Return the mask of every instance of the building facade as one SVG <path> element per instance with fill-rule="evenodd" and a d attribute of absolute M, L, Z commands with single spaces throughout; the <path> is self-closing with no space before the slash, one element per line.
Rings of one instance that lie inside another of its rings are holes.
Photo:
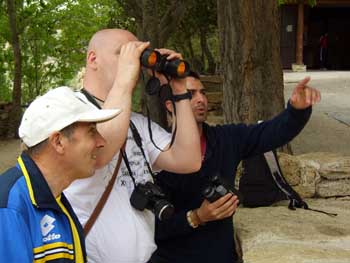
<path fill-rule="evenodd" d="M 317 0 L 316 6 L 310 7 L 305 0 L 304 4 L 291 0 L 286 4 L 281 6 L 281 57 L 283 69 L 291 69 L 293 64 L 304 65 L 309 69 L 316 69 L 325 68 L 333 70 L 350 70 L 350 0 Z M 326 64 L 322 65 L 322 59 L 320 39 L 323 34 L 327 34 L 327 52 L 322 54 Z"/>

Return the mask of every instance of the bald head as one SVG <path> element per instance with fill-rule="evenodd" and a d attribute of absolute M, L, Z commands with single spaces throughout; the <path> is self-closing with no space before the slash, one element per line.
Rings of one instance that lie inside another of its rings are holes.
<path fill-rule="evenodd" d="M 124 44 L 130 41 L 134 41 L 137 40 L 136 36 L 134 35 L 130 32 L 126 30 L 122 29 L 106 29 L 98 31 L 94 34 L 89 43 L 88 48 L 88 54 L 90 50 L 97 51 L 103 49 L 110 48 L 119 49 L 120 52 L 120 47 Z"/>
<path fill-rule="evenodd" d="M 86 70 L 83 84 L 84 88 L 99 98 L 103 100 L 105 99 L 107 94 L 112 87 L 116 75 L 121 47 L 125 44 L 131 41 L 135 41 L 138 39 L 131 32 L 121 29 L 104 29 L 94 34 L 89 43 L 87 52 L 86 63 Z"/>

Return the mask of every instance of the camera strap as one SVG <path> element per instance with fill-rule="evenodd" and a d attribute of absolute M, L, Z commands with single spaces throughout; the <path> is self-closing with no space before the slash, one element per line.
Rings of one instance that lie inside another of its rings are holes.
<path fill-rule="evenodd" d="M 86 222 L 83 229 L 85 237 L 86 237 L 93 226 L 96 220 L 100 214 L 110 194 L 116 179 L 121 163 L 121 159 L 122 155 L 120 154 L 113 174 L 108 184 L 100 198 L 92 213 L 89 218 Z M 125 149 L 126 145 L 126 140 L 120 151 L 122 152 Z"/>
<path fill-rule="evenodd" d="M 120 154 L 122 157 L 127 168 L 129 175 L 132 179 L 134 186 L 135 188 L 136 186 L 136 181 L 133 175 L 132 174 L 132 170 L 131 170 L 129 162 L 126 154 L 125 149 L 121 150 L 120 149 Z"/>
<path fill-rule="evenodd" d="M 149 172 L 154 180 L 155 180 L 155 176 L 146 157 L 145 153 L 142 146 L 142 139 L 134 123 L 130 120 L 130 122 L 129 126 L 132 132 L 133 137 L 136 144 L 139 148 L 140 149 L 146 163 Z M 129 174 L 132 179 L 134 185 L 136 188 L 136 181 L 132 173 L 131 167 L 126 154 L 125 147 L 120 148 L 120 155 L 123 159 L 126 166 Z M 93 104 L 98 108 L 101 109 L 101 107 L 97 102 L 96 100 L 100 100 L 94 96 L 87 91 L 84 87 L 81 91 L 89 101 Z M 150 136 L 152 141 L 156 148 L 160 149 L 154 144 L 151 131 L 150 132 Z M 150 128 L 150 119 L 149 121 L 149 130 Z"/>
<path fill-rule="evenodd" d="M 169 146 L 165 150 L 158 147 L 154 141 L 153 136 L 152 130 L 151 127 L 151 120 L 149 116 L 150 116 L 148 107 L 146 106 L 147 115 L 148 125 L 148 129 L 150 136 L 151 141 L 152 143 L 156 148 L 162 152 L 168 151 L 170 149 L 174 142 L 177 130 L 176 113 L 176 109 L 174 104 L 174 114 L 172 118 L 174 121 L 175 122 L 173 127 L 172 130 L 172 135 L 171 140 Z"/>
<path fill-rule="evenodd" d="M 84 88 L 80 90 L 81 94 L 82 92 L 88 100 L 90 102 L 99 109 L 103 109 L 102 108 L 98 103 L 97 101 L 101 101 L 99 102 L 104 103 L 104 101 L 94 96 L 90 93 Z"/>
<path fill-rule="evenodd" d="M 155 176 L 146 157 L 144 150 L 142 146 L 142 139 L 134 123 L 130 120 L 130 124 L 129 126 L 131 130 L 134 140 L 136 144 L 139 148 L 143 156 L 148 170 L 154 181 L 156 180 Z M 121 154 L 123 158 L 125 164 L 127 168 L 129 174 L 132 179 L 135 188 L 136 186 L 136 181 L 133 175 L 127 156 L 125 149 L 121 149 Z"/>

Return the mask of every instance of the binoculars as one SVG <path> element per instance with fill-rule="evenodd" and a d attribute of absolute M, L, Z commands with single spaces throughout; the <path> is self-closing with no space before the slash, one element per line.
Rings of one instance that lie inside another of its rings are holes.
<path fill-rule="evenodd" d="M 145 67 L 156 71 L 163 74 L 168 77 L 175 78 L 183 78 L 189 75 L 190 71 L 190 66 L 188 62 L 184 60 L 179 59 L 167 60 L 167 55 L 161 55 L 158 51 L 151 49 L 145 49 L 141 55 L 141 65 Z"/>
<path fill-rule="evenodd" d="M 209 184 L 202 190 L 202 194 L 204 198 L 211 202 L 211 203 L 216 201 L 220 198 L 229 193 L 233 193 L 232 194 L 237 196 L 240 203 L 242 202 L 243 198 L 242 194 L 236 189 L 228 183 L 221 178 L 219 174 L 215 174 L 210 180 Z"/>

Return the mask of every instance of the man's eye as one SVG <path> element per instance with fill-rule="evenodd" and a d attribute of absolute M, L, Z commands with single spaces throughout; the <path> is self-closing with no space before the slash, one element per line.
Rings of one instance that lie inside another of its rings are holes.
<path fill-rule="evenodd" d="M 93 128 L 90 128 L 90 132 L 91 134 L 95 134 L 97 131 L 95 127 L 91 127 Z"/>

